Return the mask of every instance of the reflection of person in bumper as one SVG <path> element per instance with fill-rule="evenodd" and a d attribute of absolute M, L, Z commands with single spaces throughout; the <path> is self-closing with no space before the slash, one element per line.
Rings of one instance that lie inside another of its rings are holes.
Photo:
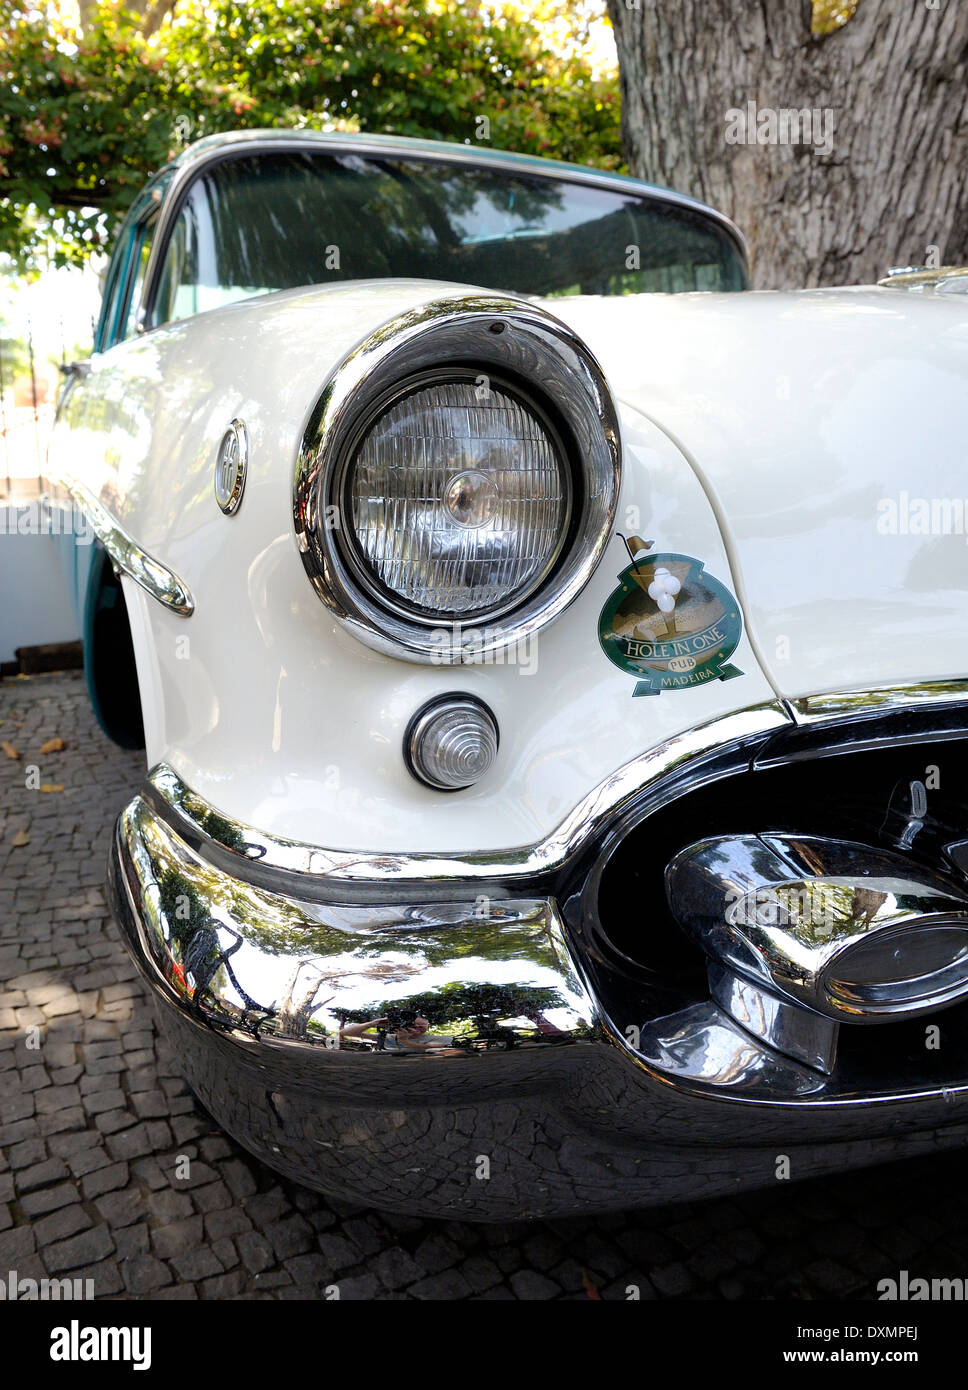
<path fill-rule="evenodd" d="M 390 1032 L 391 1025 L 388 1017 L 381 1017 L 359 1023 L 344 1025 L 340 1030 L 340 1037 L 355 1037 L 380 1042 L 384 1036 L 392 1039 L 400 1050 L 450 1056 L 465 1055 L 463 1049 L 453 1047 L 449 1041 L 427 1036 L 431 1024 L 423 1015 L 416 1015 L 410 1025 L 398 1025 L 394 1032 Z"/>

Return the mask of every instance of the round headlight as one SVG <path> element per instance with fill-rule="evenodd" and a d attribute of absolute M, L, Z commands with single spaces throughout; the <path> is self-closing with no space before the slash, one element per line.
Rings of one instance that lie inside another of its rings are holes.
<path fill-rule="evenodd" d="M 542 630 L 579 595 L 602 557 L 611 534 L 620 483 L 620 443 L 615 408 L 599 364 L 574 332 L 538 306 L 470 290 L 419 304 L 378 327 L 335 366 L 307 424 L 296 466 L 293 501 L 296 538 L 305 568 L 319 596 L 352 634 L 379 651 L 416 661 L 449 664 L 483 660 Z"/>
<path fill-rule="evenodd" d="M 410 615 L 430 621 L 475 619 L 499 613 L 529 596 L 551 572 L 565 542 L 571 510 L 571 478 L 565 452 L 549 420 L 511 388 L 486 378 L 440 380 L 412 388 L 385 407 L 370 424 L 348 465 L 344 489 L 353 553 L 361 580 L 383 598 Z"/>

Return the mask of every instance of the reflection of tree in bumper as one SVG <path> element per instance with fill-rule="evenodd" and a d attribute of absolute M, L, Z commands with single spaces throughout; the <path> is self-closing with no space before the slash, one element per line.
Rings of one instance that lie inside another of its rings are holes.
<path fill-rule="evenodd" d="M 325 979 L 325 973 L 309 959 L 300 959 L 295 964 L 287 985 L 285 996 L 277 1014 L 277 1030 L 280 1035 L 295 1039 L 305 1039 L 312 1014 L 327 1001 L 316 1002 L 316 996 Z M 306 971 L 300 994 L 296 993 L 300 974 Z"/>
<path fill-rule="evenodd" d="M 475 917 L 475 902 L 334 904 L 319 901 L 317 882 L 286 873 L 275 895 L 264 886 L 219 870 L 139 797 L 120 816 L 110 869 L 112 906 L 127 945 L 151 991 L 185 1074 L 215 1119 L 270 1166 L 299 1181 L 368 1205 L 439 1216 L 448 1211 L 473 1219 L 536 1217 L 704 1196 L 762 1183 L 758 1158 L 794 1147 L 799 1177 L 842 1168 L 846 1144 L 856 1164 L 937 1148 L 941 1133 L 963 1143 L 965 1126 L 952 1125 L 945 1097 L 890 1096 L 877 1106 L 817 1105 L 811 1090 L 806 1108 L 739 1103 L 759 1081 L 759 1057 L 747 1033 L 739 1050 L 722 1051 L 723 1027 L 694 1021 L 694 1009 L 667 1018 L 635 1047 L 615 1029 L 578 972 L 556 898 L 490 898 L 487 918 Z M 204 997 L 189 969 L 190 993 L 174 983 L 183 967 L 181 937 L 200 972 L 213 968 Z M 275 1018 L 247 1018 L 239 983 L 279 1005 Z M 174 911 L 177 897 L 212 908 L 191 922 L 168 919 L 160 898 Z M 199 933 L 212 926 L 223 943 L 223 918 L 242 941 L 230 954 Z M 378 1046 L 408 1031 L 438 1046 Z M 288 1014 L 306 1013 L 304 1037 L 278 1017 L 288 999 Z M 339 1034 L 361 1016 L 376 1027 L 367 1038 Z M 691 1066 L 695 1057 L 706 1069 L 698 1084 Z M 481 1156 L 488 1158 L 487 1181 L 478 1180 Z M 292 896 L 303 884 L 317 895 Z"/>
<path fill-rule="evenodd" d="M 252 1013 L 262 1016 L 262 1022 L 276 1013 L 275 1007 L 262 1005 L 250 997 L 236 979 L 230 958 L 242 946 L 243 938 L 238 932 L 211 917 L 197 891 L 184 875 L 176 871 L 168 871 L 158 875 L 162 909 L 169 928 L 170 945 L 180 957 L 178 975 L 180 983 L 195 1007 L 225 1011 L 221 1000 L 225 990 L 218 988 L 220 971 L 224 971 L 244 1005 L 243 1010 L 234 1010 L 231 1016 Z M 234 940 L 227 950 L 221 945 L 219 931 L 226 931 Z"/>
<path fill-rule="evenodd" d="M 552 988 L 452 982 L 437 989 L 396 999 L 384 1009 L 390 1023 L 389 1034 L 396 1027 L 408 1026 L 415 1017 L 425 1017 L 435 1030 L 434 1040 L 458 1045 L 472 1042 L 513 1046 L 522 1041 L 521 1021 L 526 1019 L 535 1038 L 567 1035 L 550 1024 L 551 1032 L 541 1026 L 543 1013 L 560 1007 L 560 994 Z M 347 1012 L 344 1022 L 361 1023 L 380 1013 L 380 1006 L 376 1004 Z M 518 1022 L 517 1029 L 506 1025 L 510 1019 Z"/>

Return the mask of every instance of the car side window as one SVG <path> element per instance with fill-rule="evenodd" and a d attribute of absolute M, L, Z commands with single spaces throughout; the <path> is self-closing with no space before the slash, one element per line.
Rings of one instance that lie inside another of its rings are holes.
<path fill-rule="evenodd" d="M 196 216 L 194 200 L 190 195 L 172 230 L 165 252 L 155 297 L 152 327 L 191 316 L 199 311 L 198 292 Z"/>
<path fill-rule="evenodd" d="M 132 239 L 128 255 L 126 304 L 123 327 L 118 337 L 122 340 L 128 340 L 136 334 L 144 280 L 154 236 L 156 217 L 147 222 L 136 226 L 132 230 Z"/>
<path fill-rule="evenodd" d="M 157 223 L 160 200 L 158 193 L 153 191 L 149 196 L 142 196 L 128 214 L 119 231 L 106 276 L 100 316 L 95 339 L 95 350 L 101 352 L 134 335 L 139 328 L 138 317 L 146 270 Z"/>
<path fill-rule="evenodd" d="M 102 351 L 111 345 L 113 324 L 117 321 L 118 309 L 124 283 L 124 258 L 120 245 L 114 252 L 106 272 L 102 294 L 102 305 L 95 340 L 95 350 Z"/>

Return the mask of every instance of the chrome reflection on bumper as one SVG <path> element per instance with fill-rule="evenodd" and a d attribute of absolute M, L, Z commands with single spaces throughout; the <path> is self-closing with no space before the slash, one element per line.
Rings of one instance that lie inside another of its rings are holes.
<path fill-rule="evenodd" d="M 191 1085 L 221 1126 L 270 1166 L 297 1180 L 364 1205 L 430 1215 L 497 1220 L 615 1209 L 754 1187 L 772 1179 L 778 1145 L 794 1154 L 798 1177 L 923 1152 L 968 1136 L 968 1087 L 899 1089 L 866 1098 L 764 1046 L 709 1002 L 637 1027 L 607 1018 L 583 980 L 553 896 L 477 897 L 454 883 L 451 902 L 399 902 L 399 883 L 384 885 L 393 903 L 329 903 L 235 878 L 215 865 L 211 838 L 190 844 L 140 796 L 118 818 L 110 872 L 112 907 Z"/>
<path fill-rule="evenodd" d="M 272 893 L 222 874 L 191 852 L 139 797 L 123 813 L 118 824 L 119 888 L 126 894 L 129 918 L 138 923 L 137 953 L 148 962 L 162 991 L 181 1007 L 214 1028 L 268 1042 L 360 1055 L 376 1053 L 398 1060 L 467 1059 L 477 1051 L 575 1042 L 592 1036 L 597 1013 L 572 964 L 555 906 L 549 900 L 480 900 L 455 904 L 372 906 L 325 905 Z M 429 1019 L 429 1030 L 413 1024 L 419 1018 Z"/>
<path fill-rule="evenodd" d="M 775 1049 L 828 1073 L 833 1068 L 839 1023 L 867 1024 L 932 1013 L 968 995 L 968 898 L 938 874 L 894 852 L 869 845 L 823 837 L 765 833 L 727 836 L 698 842 L 679 852 L 665 871 L 667 895 L 673 915 L 708 955 L 712 998 L 730 1016 Z"/>

